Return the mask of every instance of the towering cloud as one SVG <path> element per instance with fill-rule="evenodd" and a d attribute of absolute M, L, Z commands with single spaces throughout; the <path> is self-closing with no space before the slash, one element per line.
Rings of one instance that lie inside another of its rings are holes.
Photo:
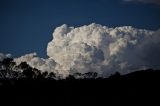
<path fill-rule="evenodd" d="M 155 47 L 159 45 L 159 36 L 152 31 L 133 28 L 130 26 L 119 27 L 113 28 L 108 28 L 108 27 L 93 23 L 87 26 L 86 25 L 81 27 L 76 28 L 72 27 L 68 27 L 67 25 L 63 25 L 55 29 L 55 30 L 53 34 L 53 40 L 48 44 L 47 53 L 49 57 L 59 64 L 59 65 L 58 69 L 66 71 L 70 73 L 78 72 L 83 73 L 93 71 L 98 73 L 103 76 L 107 76 L 116 71 L 118 71 L 123 74 L 130 72 L 133 70 L 137 70 L 143 68 L 151 68 L 149 67 L 153 65 L 154 62 L 154 66 L 158 67 L 160 66 L 156 58 L 155 62 L 152 61 L 148 58 L 153 57 L 152 52 L 154 48 L 152 47 L 152 43 L 156 40 L 157 40 L 154 46 Z M 159 57 L 157 53 L 155 56 Z M 146 50 L 150 51 L 148 52 L 144 51 Z"/>
<path fill-rule="evenodd" d="M 69 27 L 65 24 L 59 27 L 57 27 L 53 33 L 53 40 L 48 43 L 47 51 L 48 59 L 43 59 L 38 57 L 35 53 L 26 55 L 19 58 L 14 59 L 18 65 L 20 62 L 25 61 L 31 66 L 40 70 L 45 71 L 57 73 L 55 74 L 64 78 L 71 74 L 77 73 L 97 72 L 99 76 L 103 77 L 107 77 L 112 74 L 118 71 L 122 74 L 125 74 L 137 70 L 147 68 L 160 68 L 160 55 L 159 57 L 160 51 L 160 40 L 159 33 L 160 35 L 160 30 L 156 31 L 152 31 L 134 28 L 130 26 L 111 28 L 97 24 L 92 24 L 83 26 L 75 28 L 73 27 Z"/>

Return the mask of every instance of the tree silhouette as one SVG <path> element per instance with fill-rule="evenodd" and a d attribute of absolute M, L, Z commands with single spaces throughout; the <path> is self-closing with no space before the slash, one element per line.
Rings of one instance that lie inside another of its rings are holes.
<path fill-rule="evenodd" d="M 75 80 L 75 77 L 73 75 L 69 75 L 66 79 L 67 80 Z"/>
<path fill-rule="evenodd" d="M 0 78 L 6 78 L 6 70 L 0 70 Z"/>
<path fill-rule="evenodd" d="M 29 68 L 30 66 L 25 62 L 21 62 L 18 66 L 18 68 L 25 69 Z"/>
<path fill-rule="evenodd" d="M 84 74 L 84 78 L 96 78 L 98 74 L 95 72 L 89 72 Z"/>
<path fill-rule="evenodd" d="M 7 65 L 9 64 L 14 60 L 11 58 L 5 58 L 2 62 L 2 64 L 6 65 L 5 64 Z"/>
<path fill-rule="evenodd" d="M 31 70 L 35 73 L 34 76 L 35 74 L 34 78 L 42 78 L 40 70 L 39 70 L 35 68 L 34 68 Z"/>
<path fill-rule="evenodd" d="M 34 71 L 32 71 L 32 68 L 25 62 L 23 62 L 19 64 L 18 67 L 19 68 L 23 70 L 22 74 L 27 78 L 34 78 L 36 76 Z"/>
<path fill-rule="evenodd" d="M 35 74 L 32 70 L 32 68 L 28 68 L 26 69 L 22 72 L 25 77 L 31 79 L 29 78 L 34 78 Z"/>
<path fill-rule="evenodd" d="M 47 78 L 48 74 L 48 72 L 46 71 L 44 72 L 42 72 L 42 76 L 43 78 Z"/>
<path fill-rule="evenodd" d="M 55 78 L 56 77 L 55 73 L 51 72 L 50 72 L 48 76 L 48 78 Z"/>
<path fill-rule="evenodd" d="M 6 69 L 7 71 L 10 70 L 10 64 L 12 63 L 13 64 L 12 60 L 13 62 L 13 59 L 11 58 L 5 58 L 1 63 L 2 65 L 3 63 L 3 65 Z"/>
<path fill-rule="evenodd" d="M 18 77 L 18 72 L 16 72 L 12 70 L 16 65 L 16 63 L 12 61 L 14 60 L 11 58 L 6 58 L 1 62 L 0 63 L 1 68 L 0 71 L 0 78 L 11 78 Z M 3 68 L 2 69 L 2 67 L 3 67 Z"/>

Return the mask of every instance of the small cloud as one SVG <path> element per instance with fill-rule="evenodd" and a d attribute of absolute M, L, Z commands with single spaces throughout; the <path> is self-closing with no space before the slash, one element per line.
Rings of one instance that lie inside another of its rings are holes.
<path fill-rule="evenodd" d="M 158 5 L 160 5 L 160 0 L 122 0 L 125 2 L 135 2 L 146 3 L 150 3 Z"/>
<path fill-rule="evenodd" d="M 8 58 L 12 57 L 11 56 L 11 54 L 6 54 L 0 53 L 0 61 L 3 61 L 3 59 Z"/>

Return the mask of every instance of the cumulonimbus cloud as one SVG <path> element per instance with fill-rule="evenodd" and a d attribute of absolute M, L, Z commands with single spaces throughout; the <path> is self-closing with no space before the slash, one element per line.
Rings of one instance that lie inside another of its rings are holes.
<path fill-rule="evenodd" d="M 60 70 L 64 70 L 69 72 L 70 73 L 78 72 L 83 73 L 87 72 L 94 71 L 98 73 L 103 76 L 107 76 L 116 71 L 118 71 L 123 74 L 130 72 L 133 70 L 137 70 L 143 68 L 148 68 L 153 65 L 151 64 L 153 63 L 147 63 L 151 60 L 149 59 L 145 59 L 148 57 L 153 57 L 151 53 L 146 53 L 144 49 L 148 48 L 148 51 L 152 52 L 153 51 L 151 46 L 154 39 L 158 40 L 159 43 L 160 39 L 155 38 L 160 36 L 153 34 L 156 32 L 152 31 L 140 29 L 137 29 L 130 26 L 119 27 L 113 28 L 108 28 L 108 27 L 93 23 L 93 24 L 81 26 L 76 28 L 72 27 L 68 27 L 67 25 L 63 25 L 59 27 L 56 28 L 53 34 L 53 40 L 48 44 L 47 51 L 48 56 L 60 65 Z M 160 65 L 158 62 L 154 62 L 157 67 L 159 67 Z M 157 45 L 158 47 L 158 43 L 154 45 L 156 46 Z M 158 56 L 158 54 L 155 55 Z M 144 57 L 145 54 L 145 58 Z"/>
<path fill-rule="evenodd" d="M 61 26 L 56 28 L 53 33 L 53 40 L 48 43 L 47 51 L 48 59 L 44 59 L 39 57 L 34 53 L 28 54 L 18 58 L 15 58 L 14 61 L 18 64 L 25 61 L 31 66 L 40 70 L 45 71 L 57 73 L 55 74 L 64 78 L 75 73 L 81 73 L 94 72 L 98 73 L 99 77 L 107 77 L 116 72 L 123 74 L 129 73 L 135 70 L 143 69 L 148 68 L 155 68 L 160 69 L 160 55 L 159 57 L 160 51 L 160 30 L 156 31 L 152 31 L 143 29 L 137 29 L 130 26 L 127 26 L 111 28 L 97 24 L 93 23 L 93 24 L 83 26 L 74 28 L 75 27 L 70 27 L 65 24 Z"/>

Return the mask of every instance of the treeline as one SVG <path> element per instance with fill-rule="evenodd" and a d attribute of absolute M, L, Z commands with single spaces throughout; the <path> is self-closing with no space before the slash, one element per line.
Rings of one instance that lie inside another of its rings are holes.
<path fill-rule="evenodd" d="M 47 71 L 44 72 L 39 70 L 35 68 L 30 67 L 26 62 L 22 62 L 18 65 L 14 62 L 12 58 L 5 58 L 4 60 L 0 62 L 0 79 L 48 79 L 57 80 L 61 80 L 63 79 L 61 78 L 54 73 L 52 72 L 48 73 Z M 149 80 L 155 79 L 159 79 L 160 77 L 160 72 L 159 70 L 155 70 L 150 69 L 146 70 L 141 70 L 130 73 L 126 75 L 121 75 L 119 74 L 121 73 L 117 72 L 109 77 L 105 79 L 133 79 L 138 80 L 151 79 Z M 99 75 L 95 72 L 89 72 L 87 73 L 83 73 L 85 74 L 79 73 L 75 73 L 72 75 L 70 75 L 65 79 L 62 80 L 67 80 L 81 79 L 85 80 L 87 79 L 89 80 L 94 79 L 99 80 L 104 79 L 97 76 Z"/>
<path fill-rule="evenodd" d="M 4 60 L 0 62 L 0 78 L 3 79 L 20 79 L 24 78 L 29 79 L 53 79 L 57 80 L 62 79 L 61 77 L 56 75 L 56 74 L 52 72 L 48 73 L 47 71 L 43 72 L 42 71 L 35 68 L 30 67 L 26 62 L 22 62 L 18 65 L 16 65 L 16 63 L 12 60 L 14 59 L 9 58 L 5 58 Z M 74 73 L 73 75 L 69 75 L 67 78 L 67 79 L 84 78 L 97 78 L 98 74 L 95 72 L 90 72 L 82 74 L 80 73 Z"/>

